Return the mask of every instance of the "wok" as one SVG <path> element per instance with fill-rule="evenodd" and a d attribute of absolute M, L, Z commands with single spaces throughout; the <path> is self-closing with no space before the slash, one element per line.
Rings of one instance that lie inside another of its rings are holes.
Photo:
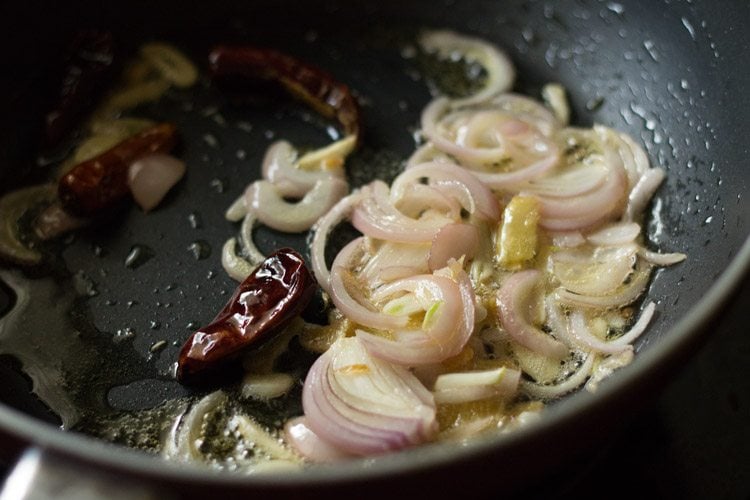
<path fill-rule="evenodd" d="M 644 143 L 652 162 L 666 168 L 668 176 L 653 202 L 659 216 L 647 227 L 650 245 L 663 251 L 685 251 L 687 262 L 655 273 L 649 292 L 660 312 L 638 345 L 634 363 L 614 375 L 596 394 L 578 393 L 549 408 L 543 421 L 511 435 L 494 436 L 467 446 L 429 445 L 370 463 L 345 464 L 293 475 L 245 477 L 172 464 L 151 456 L 58 428 L 59 420 L 35 397 L 16 363 L 4 356 L 3 371 L 8 383 L 0 410 L 4 460 L 15 460 L 27 449 L 13 477 L 38 464 L 37 487 L 61 494 L 60 485 L 119 478 L 107 493 L 111 498 L 127 478 L 129 495 L 159 491 L 189 496 L 272 493 L 287 496 L 344 495 L 376 496 L 397 486 L 401 492 L 423 491 L 424 485 L 449 493 L 484 493 L 500 484 L 508 492 L 541 473 L 560 467 L 576 452 L 596 444 L 665 382 L 710 332 L 709 327 L 750 267 L 750 174 L 744 130 L 750 119 L 750 74 L 745 64 L 750 10 L 745 2 L 564 1 L 377 2 L 328 0 L 300 5 L 292 1 L 187 3 L 165 1 L 121 4 L 12 2 L 3 4 L 0 22 L 7 37 L 2 49 L 6 70 L 0 80 L 3 135 L 0 139 L 0 184 L 2 191 L 43 178 L 45 170 L 37 165 L 39 128 L 54 78 L 50 74 L 73 31 L 84 26 L 110 29 L 128 50 L 149 39 L 166 39 L 182 47 L 199 63 L 215 42 L 242 42 L 283 49 L 328 70 L 355 89 L 364 101 L 365 146 L 348 168 L 355 184 L 386 174 L 414 147 L 411 134 L 430 95 L 424 81 L 414 78 L 414 67 L 396 49 L 423 27 L 449 28 L 485 37 L 507 50 L 518 68 L 517 90 L 535 95 L 547 81 L 558 81 L 568 89 L 576 124 L 602 123 L 626 132 Z M 168 99 L 143 111 L 178 124 L 189 174 L 161 208 L 146 217 L 137 210 L 124 211 L 112 224 L 83 230 L 62 249 L 64 267 L 52 269 L 52 278 L 33 279 L 22 294 L 3 285 L 0 305 L 32 298 L 34 309 L 21 324 L 27 337 L 61 358 L 80 386 L 74 402 L 84 406 L 107 405 L 124 411 L 147 408 L 190 391 L 166 376 L 191 323 L 209 320 L 235 285 L 222 273 L 217 256 L 221 243 L 237 229 L 223 219 L 223 211 L 257 173 L 262 153 L 273 136 L 311 144 L 326 142 L 324 127 L 301 120 L 298 108 L 286 101 L 236 106 L 206 86 L 184 107 L 184 98 Z M 87 343 L 76 351 L 62 340 L 39 340 L 35 332 L 51 328 L 59 317 L 62 331 L 71 323 Z M 304 250 L 304 238 L 257 231 L 262 251 L 288 244 Z M 153 256 L 135 269 L 122 265 L 135 244 L 150 248 Z M 127 349 L 113 348 L 112 337 L 127 327 L 137 333 Z M 55 314 L 76 283 L 84 296 L 70 299 L 75 316 Z M 197 241 L 213 249 L 209 257 L 197 261 L 186 249 Z M 167 340 L 167 348 L 155 355 L 148 350 L 156 340 Z M 252 124 L 251 133 L 230 125 L 240 122 Z"/>

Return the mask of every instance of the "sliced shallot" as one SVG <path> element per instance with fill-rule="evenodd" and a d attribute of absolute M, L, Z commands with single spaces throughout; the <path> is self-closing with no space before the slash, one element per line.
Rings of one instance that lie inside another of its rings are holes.
<path fill-rule="evenodd" d="M 287 232 L 299 232 L 309 229 L 322 216 L 342 198 L 348 193 L 348 185 L 346 181 L 332 177 L 318 180 L 310 191 L 299 201 L 292 203 L 285 201 L 281 194 L 274 185 L 267 181 L 256 181 L 248 187 L 245 196 L 247 205 L 260 222 L 276 230 Z"/>
<path fill-rule="evenodd" d="M 464 256 L 468 261 L 473 258 L 480 244 L 480 235 L 478 229 L 474 225 L 462 223 L 449 224 L 440 229 L 433 239 L 429 253 L 428 260 L 429 269 L 433 271 L 445 267 L 451 259 L 457 260 Z"/>
<path fill-rule="evenodd" d="M 509 58 L 495 46 L 480 39 L 459 34 L 455 32 L 444 30 L 438 31 L 427 31 L 418 39 L 422 48 L 428 52 L 436 52 L 440 57 L 454 59 L 461 57 L 470 62 L 479 63 L 487 73 L 485 85 L 481 90 L 471 96 L 454 100 L 455 105 L 466 105 L 484 101 L 499 93 L 508 91 L 512 87 L 515 77 L 515 70 Z"/>
<path fill-rule="evenodd" d="M 133 163 L 128 170 L 128 184 L 134 199 L 146 213 L 158 205 L 170 189 L 185 175 L 186 167 L 184 162 L 172 156 L 164 154 L 155 154 L 142 157 Z"/>
<path fill-rule="evenodd" d="M 307 426 L 321 439 L 336 448 L 355 455 L 368 455 L 381 454 L 420 444 L 433 438 L 437 431 L 435 404 L 431 393 L 405 368 L 371 356 L 357 337 L 338 339 L 330 349 L 319 357 L 309 371 L 305 381 L 302 398 Z"/>
<path fill-rule="evenodd" d="M 284 433 L 286 441 L 292 446 L 295 451 L 305 458 L 315 463 L 330 463 L 344 460 L 352 458 L 352 454 L 346 453 L 320 438 L 307 424 L 306 417 L 302 416 L 288 420 L 284 427 Z"/>
<path fill-rule="evenodd" d="M 377 296 L 384 299 L 395 294 L 402 293 L 412 294 L 415 301 L 420 302 L 425 314 L 420 329 L 394 329 L 390 338 L 357 329 L 357 338 L 361 339 L 373 355 L 408 367 L 440 362 L 458 354 L 466 344 L 474 330 L 475 300 L 472 285 L 466 273 L 458 266 L 450 271 L 455 278 L 435 274 L 410 277 L 385 285 L 377 290 Z"/>
<path fill-rule="evenodd" d="M 553 358 L 562 359 L 568 355 L 568 350 L 565 345 L 542 331 L 531 323 L 526 316 L 530 308 L 529 303 L 533 298 L 534 290 L 541 278 L 541 272 L 534 270 L 526 270 L 514 274 L 506 280 L 497 295 L 497 306 L 502 326 L 515 341 L 534 352 Z"/>

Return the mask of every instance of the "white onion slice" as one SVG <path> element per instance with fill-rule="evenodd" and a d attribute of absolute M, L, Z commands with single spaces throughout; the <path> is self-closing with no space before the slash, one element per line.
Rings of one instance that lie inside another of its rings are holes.
<path fill-rule="evenodd" d="M 422 242 L 431 241 L 440 228 L 444 225 L 454 221 L 446 216 L 436 214 L 417 219 L 409 217 L 398 210 L 394 205 L 389 193 L 389 186 L 381 181 L 373 181 L 371 184 L 362 188 L 363 199 L 354 210 L 351 220 L 352 225 L 361 232 L 368 236 L 389 241 L 412 242 Z"/>
<path fill-rule="evenodd" d="M 480 371 L 442 374 L 438 376 L 434 384 L 433 393 L 436 403 L 441 404 L 455 404 L 497 397 L 510 397 L 516 393 L 521 375 L 520 371 L 505 367 L 501 367 L 496 369 Z"/>
<path fill-rule="evenodd" d="M 669 266 L 683 261 L 688 257 L 683 253 L 659 253 L 650 251 L 644 248 L 640 248 L 637 253 L 647 261 L 655 265 L 662 266 Z"/>
<path fill-rule="evenodd" d="M 573 311 L 569 317 L 570 327 L 570 333 L 577 346 L 583 350 L 597 352 L 605 354 L 617 354 L 632 347 L 625 344 L 615 344 L 601 340 L 591 333 L 589 329 L 584 316 L 581 311 Z"/>
<path fill-rule="evenodd" d="M 503 284 L 497 295 L 497 307 L 501 323 L 506 332 L 517 342 L 532 351 L 551 358 L 562 359 L 569 355 L 566 346 L 530 323 L 526 316 L 530 308 L 529 303 L 533 298 L 533 292 L 541 278 L 541 272 L 534 270 L 527 270 L 513 274 Z"/>
<path fill-rule="evenodd" d="M 128 185 L 134 199 L 146 213 L 158 205 L 170 189 L 184 176 L 186 169 L 185 163 L 178 159 L 169 155 L 161 154 L 153 154 L 141 158 L 131 164 L 128 170 Z"/>
<path fill-rule="evenodd" d="M 330 209 L 313 227 L 313 237 L 310 246 L 312 271 L 319 285 L 325 291 L 330 294 L 330 272 L 326 263 L 325 256 L 325 251 L 328 238 L 330 234 L 337 225 L 348 218 L 356 205 L 361 201 L 363 196 L 360 191 L 356 191 L 343 198 Z"/>
<path fill-rule="evenodd" d="M 611 341 L 610 344 L 617 345 L 630 345 L 643 333 L 644 333 L 648 325 L 651 321 L 654 315 L 656 307 L 654 302 L 649 302 L 643 309 L 641 315 L 635 324 L 627 332 Z"/>
<path fill-rule="evenodd" d="M 352 454 L 346 453 L 325 441 L 324 441 L 308 427 L 305 416 L 301 416 L 290 419 L 284 426 L 284 433 L 285 439 L 293 448 L 296 452 L 305 458 L 315 463 L 329 463 L 336 462 L 352 458 Z"/>
<path fill-rule="evenodd" d="M 364 238 L 360 237 L 347 244 L 339 253 L 333 263 L 329 282 L 331 298 L 338 309 L 348 318 L 356 323 L 374 328 L 385 329 L 404 328 L 408 322 L 408 317 L 385 314 L 376 310 L 371 304 L 369 308 L 364 305 L 368 299 L 360 292 L 358 298 L 353 297 L 349 289 L 347 281 L 354 281 L 350 270 L 354 255 L 361 250 Z"/>
<path fill-rule="evenodd" d="M 221 260 L 222 266 L 229 276 L 236 281 L 241 282 L 254 271 L 257 266 L 252 264 L 236 254 L 236 248 L 237 242 L 236 238 L 231 238 L 226 241 L 222 249 L 221 256 Z"/>
<path fill-rule="evenodd" d="M 256 219 L 253 213 L 248 213 L 243 220 L 240 231 L 240 236 L 243 254 L 252 265 L 259 265 L 266 257 L 257 247 L 255 244 L 252 233 L 256 223 Z"/>
<path fill-rule="evenodd" d="M 422 443 L 433 438 L 437 431 L 434 400 L 431 395 L 407 369 L 370 356 L 357 337 L 339 339 L 313 364 L 305 380 L 302 399 L 307 425 L 318 437 L 336 448 L 355 455 L 370 455 L 387 453 Z"/>
<path fill-rule="evenodd" d="M 586 239 L 591 243 L 595 245 L 610 246 L 622 245 L 633 242 L 640 235 L 641 229 L 639 224 L 631 222 L 623 222 L 609 225 L 595 232 L 588 235 Z"/>
<path fill-rule="evenodd" d="M 300 167 L 297 159 L 297 152 L 289 142 L 279 141 L 269 146 L 262 163 L 263 177 L 275 186 L 280 195 L 286 197 L 302 197 L 315 187 L 318 182 L 332 177 L 343 178 L 343 169 L 310 170 Z M 318 156 L 321 161 L 327 157 L 325 153 L 319 153 L 323 150 L 317 150 Z"/>
<path fill-rule="evenodd" d="M 520 382 L 520 389 L 525 393 L 533 398 L 549 400 L 559 397 L 574 390 L 583 384 L 590 375 L 596 358 L 594 354 L 589 353 L 584 361 L 577 371 L 564 381 L 555 385 L 544 385 L 522 380 Z"/>
<path fill-rule="evenodd" d="M 467 274 L 458 266 L 451 270 L 457 281 L 448 277 L 435 274 L 410 277 L 383 286 L 374 294 L 379 298 L 385 298 L 391 295 L 405 292 L 414 294 L 416 300 L 421 301 L 426 312 L 421 329 L 394 329 L 391 339 L 360 330 L 356 332 L 357 338 L 361 339 L 373 355 L 401 365 L 414 366 L 440 362 L 458 354 L 466 344 L 474 330 L 475 300 L 472 286 Z"/>
<path fill-rule="evenodd" d="M 256 181 L 249 186 L 245 194 L 247 205 L 260 222 L 276 230 L 287 232 L 298 232 L 306 230 L 313 226 L 317 220 L 348 193 L 348 185 L 346 181 L 336 178 L 325 178 L 317 181 L 312 189 L 299 201 L 292 203 L 285 201 L 281 194 L 274 185 L 267 181 Z"/>
<path fill-rule="evenodd" d="M 660 168 L 647 169 L 638 180 L 628 196 L 628 201 L 623 220 L 627 221 L 631 221 L 641 216 L 656 191 L 666 175 L 664 170 Z"/>
<path fill-rule="evenodd" d="M 420 46 L 428 52 L 436 52 L 440 57 L 453 59 L 461 57 L 470 62 L 476 62 L 482 65 L 487 74 L 485 85 L 480 91 L 468 97 L 454 100 L 454 105 L 459 106 L 481 102 L 486 100 L 499 93 L 511 90 L 515 77 L 515 70 L 508 56 L 493 45 L 480 39 L 459 34 L 453 31 L 442 30 L 438 31 L 425 31 L 419 39 Z"/>
<path fill-rule="evenodd" d="M 451 259 L 457 260 L 464 256 L 468 261 L 475 256 L 480 243 L 480 235 L 478 229 L 471 224 L 457 223 L 455 224 L 449 224 L 440 229 L 433 239 L 428 258 L 428 263 L 429 269 L 433 271 L 445 267 Z"/>
<path fill-rule="evenodd" d="M 642 294 L 646 287 L 650 276 L 649 272 L 636 266 L 636 270 L 633 275 L 629 283 L 623 285 L 613 293 L 609 295 L 599 296 L 577 294 L 560 287 L 555 293 L 559 300 L 564 304 L 569 305 L 599 308 L 607 308 L 622 307 L 633 302 Z"/>
<path fill-rule="evenodd" d="M 476 177 L 475 173 L 470 172 L 455 164 L 443 162 L 431 162 L 413 166 L 399 175 L 393 182 L 391 188 L 391 199 L 398 199 L 402 198 L 409 187 L 423 179 L 427 179 L 428 183 L 456 196 L 460 197 L 459 201 L 467 211 L 478 216 L 481 216 L 491 221 L 498 221 L 501 215 L 500 206 L 494 193 Z M 466 197 L 457 194 L 456 183 L 464 186 Z"/>
<path fill-rule="evenodd" d="M 637 245 L 629 244 L 624 246 L 585 248 L 551 253 L 550 260 L 552 271 L 563 287 L 571 292 L 583 295 L 600 296 L 612 294 L 621 286 L 632 272 L 636 261 Z"/>
<path fill-rule="evenodd" d="M 560 124 L 564 126 L 569 123 L 570 113 L 570 109 L 565 88 L 561 85 L 557 83 L 550 83 L 543 86 L 541 93 L 545 102 L 555 115 Z"/>

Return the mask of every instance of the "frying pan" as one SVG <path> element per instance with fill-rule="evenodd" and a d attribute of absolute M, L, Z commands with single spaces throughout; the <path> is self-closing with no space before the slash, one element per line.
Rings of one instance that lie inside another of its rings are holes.
<path fill-rule="evenodd" d="M 648 236 L 652 248 L 688 253 L 687 262 L 656 272 L 648 294 L 660 310 L 647 334 L 638 342 L 635 362 L 614 375 L 596 394 L 577 393 L 550 407 L 541 422 L 510 435 L 493 436 L 469 446 L 429 445 L 373 462 L 346 464 L 293 475 L 246 477 L 173 464 L 78 433 L 59 431 L 59 420 L 33 393 L 16 360 L 1 357 L 4 380 L 0 418 L 4 460 L 15 460 L 26 450 L 12 477 L 19 478 L 37 464 L 36 486 L 61 495 L 60 485 L 84 484 L 73 495 L 86 491 L 114 497 L 126 477 L 131 495 L 160 491 L 189 496 L 273 493 L 291 496 L 342 495 L 375 496 L 398 486 L 400 492 L 436 491 L 467 494 L 501 488 L 509 492 L 536 476 L 563 465 L 576 452 L 594 445 L 668 379 L 695 349 L 750 266 L 750 174 L 744 130 L 750 119 L 750 72 L 745 67 L 750 9 L 745 2 L 565 1 L 411 1 L 231 2 L 191 3 L 165 1 L 121 4 L 9 2 L 0 7 L 0 23 L 7 38 L 1 50 L 6 69 L 0 79 L 3 135 L 0 139 L 0 186 L 5 190 L 43 178 L 46 170 L 37 163 L 39 128 L 54 78 L 50 73 L 72 33 L 81 26 L 111 29 L 126 51 L 149 39 L 166 39 L 182 47 L 199 63 L 215 42 L 243 42 L 282 49 L 326 69 L 356 90 L 364 105 L 365 145 L 347 168 L 354 185 L 391 174 L 413 147 L 412 134 L 430 94 L 412 61 L 398 51 L 423 27 L 449 28 L 487 38 L 507 50 L 518 68 L 517 90 L 536 96 L 545 82 L 560 81 L 569 91 L 575 124 L 601 123 L 629 133 L 644 144 L 651 160 L 667 169 L 667 179 L 656 195 Z M 221 243 L 238 229 L 223 219 L 224 210 L 258 172 L 261 156 L 270 140 L 283 137 L 299 144 L 318 145 L 330 140 L 326 126 L 291 101 L 265 98 L 237 105 L 205 84 L 192 94 L 175 93 L 142 111 L 145 115 L 176 122 L 183 138 L 180 153 L 190 167 L 187 177 L 152 215 L 126 209 L 106 225 L 87 229 L 62 244 L 60 261 L 42 278 L 6 273 L 0 296 L 0 311 L 12 303 L 32 304 L 17 328 L 46 355 L 67 386 L 77 386 L 68 401 L 75 412 L 98 407 L 129 411 L 152 407 L 168 399 L 201 391 L 180 386 L 168 376 L 180 345 L 195 325 L 213 317 L 235 285 L 220 269 L 218 255 Z M 305 236 L 290 236 L 260 229 L 255 234 L 262 251 L 289 244 L 304 250 Z M 136 245 L 144 256 L 136 267 L 123 264 Z M 162 339 L 168 347 L 154 354 L 150 348 Z M 97 482 L 117 477 L 114 488 Z M 115 343 L 119 331 L 129 340 Z M 52 329 L 57 337 L 39 335 Z M 68 339 L 74 330 L 80 342 Z"/>

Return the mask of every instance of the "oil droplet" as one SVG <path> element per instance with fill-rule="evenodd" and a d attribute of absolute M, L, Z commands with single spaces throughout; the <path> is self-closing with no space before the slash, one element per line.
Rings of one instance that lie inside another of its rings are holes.
<path fill-rule="evenodd" d="M 79 270 L 73 277 L 73 282 L 76 293 L 82 296 L 86 296 L 91 297 L 98 295 L 97 285 L 83 270 Z"/>
<path fill-rule="evenodd" d="M 131 247 L 130 251 L 125 260 L 125 266 L 131 269 L 137 268 L 143 265 L 155 255 L 154 251 L 150 248 L 144 245 L 137 244 Z"/>
<path fill-rule="evenodd" d="M 161 324 L 160 322 L 155 320 L 151 320 L 149 325 L 150 329 L 154 330 L 158 330 L 161 326 Z"/>
<path fill-rule="evenodd" d="M 221 179 L 215 178 L 210 181 L 210 186 L 215 192 L 220 194 L 224 192 L 226 188 L 225 183 Z"/>
<path fill-rule="evenodd" d="M 245 121 L 241 121 L 237 123 L 237 128 L 242 131 L 247 133 L 251 133 L 253 131 L 253 127 L 251 123 Z"/>
<path fill-rule="evenodd" d="M 205 143 L 209 146 L 213 148 L 217 148 L 219 146 L 219 142 L 217 138 L 212 134 L 204 134 L 202 138 Z"/>
<path fill-rule="evenodd" d="M 202 228 L 202 220 L 200 214 L 196 212 L 191 212 L 188 216 L 188 220 L 191 227 L 191 228 L 196 229 Z"/>
<path fill-rule="evenodd" d="M 127 340 L 133 339 L 136 335 L 134 329 L 127 327 L 122 329 L 117 330 L 117 331 L 113 337 L 113 341 L 117 343 Z"/>
<path fill-rule="evenodd" d="M 211 248 L 208 242 L 204 240 L 197 240 L 189 245 L 187 249 L 193 256 L 197 260 L 203 260 L 209 257 L 211 253 Z"/>

